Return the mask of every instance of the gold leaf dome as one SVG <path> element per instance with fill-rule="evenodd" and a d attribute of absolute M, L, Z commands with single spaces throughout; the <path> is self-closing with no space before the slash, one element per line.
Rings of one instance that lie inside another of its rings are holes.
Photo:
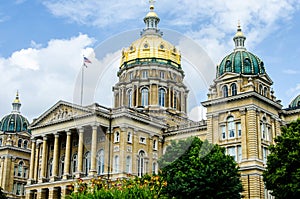
<path fill-rule="evenodd" d="M 135 41 L 127 48 L 123 49 L 121 61 L 120 65 L 120 69 L 130 67 L 134 65 L 141 64 L 154 63 L 163 64 L 167 64 L 178 69 L 181 69 L 181 55 L 174 45 L 167 41 L 162 38 L 162 33 L 157 27 L 160 20 L 158 16 L 154 10 L 154 5 L 150 5 L 150 10 L 144 19 L 146 27 L 141 33 L 141 37 Z"/>
<path fill-rule="evenodd" d="M 131 44 L 130 47 L 123 50 L 120 68 L 127 67 L 138 62 L 140 63 L 145 61 L 146 62 L 157 62 L 162 63 L 169 64 L 177 68 L 181 68 L 181 57 L 180 53 L 176 48 L 176 47 L 169 42 L 161 38 L 161 36 L 149 34 L 147 34 L 142 37 Z"/>

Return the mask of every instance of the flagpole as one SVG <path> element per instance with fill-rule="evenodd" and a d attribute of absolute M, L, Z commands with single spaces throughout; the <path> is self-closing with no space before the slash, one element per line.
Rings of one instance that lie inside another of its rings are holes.
<path fill-rule="evenodd" d="M 84 76 L 84 65 L 85 65 L 83 62 L 82 66 L 82 70 L 81 74 L 82 72 L 81 83 L 81 107 L 83 103 L 83 90 Z"/>

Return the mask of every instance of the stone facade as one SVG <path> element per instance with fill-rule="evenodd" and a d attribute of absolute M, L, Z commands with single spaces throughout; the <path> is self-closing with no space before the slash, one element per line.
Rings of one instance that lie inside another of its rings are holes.
<path fill-rule="evenodd" d="M 272 81 L 265 71 L 263 63 L 258 57 L 247 51 L 244 45 L 246 38 L 239 27 L 234 39 L 235 48 L 233 53 L 225 57 L 217 68 L 217 74 L 208 91 L 208 98 L 202 104 L 207 110 L 207 119 L 196 122 L 189 120 L 187 116 L 187 99 L 189 91 L 183 82 L 185 73 L 181 67 L 180 51 L 171 44 L 163 39 L 161 33 L 157 27 L 159 19 L 152 5 L 148 14 L 144 19 L 146 27 L 142 32 L 141 38 L 135 41 L 127 48 L 122 51 L 122 58 L 118 73 L 119 81 L 113 86 L 114 100 L 114 108 L 108 108 L 95 103 L 88 106 L 81 106 L 63 101 L 58 102 L 34 121 L 30 126 L 31 133 L 11 134 L 5 132 L 1 134 L 3 141 L 0 150 L 1 174 L 0 178 L 1 186 L 14 197 L 25 197 L 15 193 L 20 183 L 22 187 L 27 179 L 26 199 L 61 198 L 70 192 L 70 188 L 76 179 L 88 180 L 99 176 L 113 180 L 117 178 L 126 178 L 128 174 L 139 176 L 158 172 L 157 160 L 161 157 L 171 140 L 185 139 L 191 136 L 197 136 L 202 140 L 206 139 L 210 142 L 225 147 L 227 154 L 232 155 L 239 165 L 244 190 L 242 194 L 246 199 L 272 198 L 269 191 L 264 188 L 262 173 L 265 169 L 269 145 L 274 143 L 274 138 L 280 134 L 280 127 L 299 117 L 300 103 L 295 101 L 293 106 L 283 110 L 272 89 Z M 28 140 L 28 147 L 14 147 L 21 136 L 23 140 Z M 12 172 L 23 161 L 23 173 L 20 178 L 18 171 Z M 20 188 L 20 192 L 24 192 L 24 188 Z"/>

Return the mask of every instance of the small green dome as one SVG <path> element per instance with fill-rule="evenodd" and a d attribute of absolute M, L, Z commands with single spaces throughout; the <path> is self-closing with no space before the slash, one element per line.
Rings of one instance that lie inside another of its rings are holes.
<path fill-rule="evenodd" d="M 28 121 L 25 117 L 20 114 L 20 109 L 21 105 L 18 92 L 17 91 L 16 97 L 12 104 L 13 108 L 11 114 L 4 116 L 0 122 L 0 131 L 7 132 L 19 132 L 28 131 L 29 122 Z"/>
<path fill-rule="evenodd" d="M 238 25 L 237 33 L 235 35 L 233 39 L 235 43 L 235 47 L 234 52 L 231 53 L 225 57 L 217 67 L 217 77 L 219 77 L 225 73 L 228 72 L 250 75 L 265 74 L 265 69 L 263 61 L 260 60 L 257 56 L 246 50 L 245 46 L 244 45 L 246 38 L 243 33 L 240 27 L 240 25 Z"/>
<path fill-rule="evenodd" d="M 218 77 L 227 72 L 228 72 L 253 75 L 260 74 L 265 74 L 265 72 L 264 63 L 255 55 L 251 53 L 246 50 L 237 50 L 228 55 L 224 58 L 223 59 L 217 69 L 217 77 Z"/>
<path fill-rule="evenodd" d="M 27 119 L 23 116 L 20 114 L 16 113 L 12 113 L 4 117 L 3 118 L 0 122 L 0 130 L 6 132 L 20 132 L 27 131 L 28 129 L 29 123 Z"/>
<path fill-rule="evenodd" d="M 289 108 L 295 109 L 296 108 L 300 108 L 300 95 L 299 95 L 289 104 Z"/>

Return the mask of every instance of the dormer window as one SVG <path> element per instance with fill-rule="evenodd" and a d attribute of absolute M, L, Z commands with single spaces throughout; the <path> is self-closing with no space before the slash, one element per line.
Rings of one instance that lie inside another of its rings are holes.
<path fill-rule="evenodd" d="M 237 87 L 235 83 L 234 83 L 232 84 L 231 85 L 231 95 L 233 96 L 237 95 Z"/>
<path fill-rule="evenodd" d="M 228 89 L 227 85 L 224 85 L 222 88 L 222 93 L 223 97 L 228 97 Z"/>
<path fill-rule="evenodd" d="M 231 70 L 231 61 L 229 60 L 227 60 L 225 64 L 225 70 L 226 72 L 230 72 Z"/>

